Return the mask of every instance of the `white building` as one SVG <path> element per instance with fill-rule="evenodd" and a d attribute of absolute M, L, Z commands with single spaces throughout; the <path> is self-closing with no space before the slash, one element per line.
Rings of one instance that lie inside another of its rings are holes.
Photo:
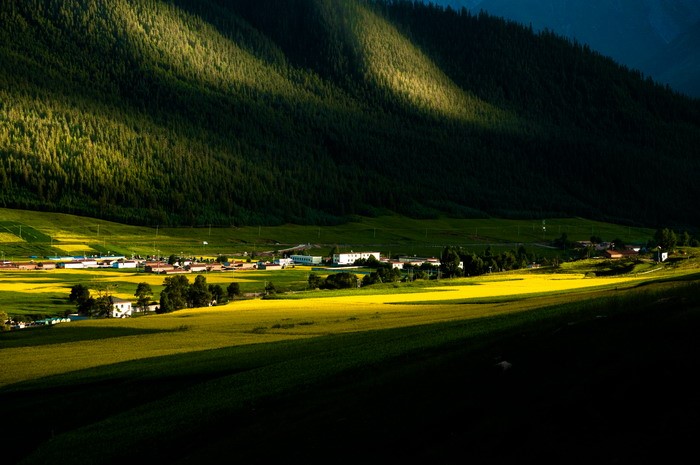
<path fill-rule="evenodd" d="M 355 261 L 361 259 L 369 259 L 370 256 L 372 256 L 379 261 L 381 257 L 379 252 L 364 252 L 356 253 L 351 251 L 350 253 L 342 253 L 333 255 L 333 265 L 349 265 L 354 264 Z"/>
<path fill-rule="evenodd" d="M 194 273 L 199 272 L 206 272 L 207 270 L 207 264 L 203 263 L 190 263 L 186 268 L 190 271 Z"/>
<path fill-rule="evenodd" d="M 321 264 L 323 260 L 321 256 L 294 255 L 290 257 L 295 264 L 306 265 L 317 265 Z"/>
<path fill-rule="evenodd" d="M 274 260 L 274 264 L 277 264 L 283 267 L 290 266 L 294 265 L 294 260 L 291 258 L 280 258 Z"/>
<path fill-rule="evenodd" d="M 71 262 L 59 263 L 59 268 L 70 269 L 81 269 L 85 268 L 83 262 L 77 261 L 73 261 Z"/>
<path fill-rule="evenodd" d="M 112 304 L 112 308 L 109 316 L 113 318 L 122 318 L 131 317 L 133 312 L 132 305 L 130 301 L 125 300 L 112 296 L 110 299 Z"/>
<path fill-rule="evenodd" d="M 113 269 L 114 268 L 121 269 L 136 269 L 137 267 L 137 263 L 136 261 L 126 260 L 122 260 L 118 261 L 114 261 L 112 264 Z"/>

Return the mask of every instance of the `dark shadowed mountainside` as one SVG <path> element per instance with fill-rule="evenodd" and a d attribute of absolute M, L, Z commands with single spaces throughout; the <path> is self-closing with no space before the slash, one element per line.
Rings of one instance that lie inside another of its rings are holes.
<path fill-rule="evenodd" d="M 72 212 L 140 224 L 221 224 L 338 223 L 354 215 L 374 215 L 389 211 L 417 217 L 456 216 L 536 217 L 574 215 L 617 222 L 681 227 L 700 224 L 697 148 L 700 144 L 700 104 L 656 84 L 582 45 L 490 16 L 411 2 L 344 0 L 133 0 L 26 0 L 0 3 L 0 206 Z"/>
<path fill-rule="evenodd" d="M 548 1 L 534 0 L 435 0 L 433 3 L 458 9 L 463 7 L 475 12 L 483 11 L 531 26 L 536 30 L 548 29 L 562 36 L 588 45 L 595 50 L 631 68 L 639 69 L 657 81 L 694 97 L 700 97 L 700 62 L 697 51 L 700 47 L 700 42 L 697 38 L 700 18 L 700 0 L 558 0 Z"/>

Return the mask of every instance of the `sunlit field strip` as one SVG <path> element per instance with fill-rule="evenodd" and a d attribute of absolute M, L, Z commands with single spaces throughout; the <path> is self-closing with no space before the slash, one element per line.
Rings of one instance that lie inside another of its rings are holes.
<path fill-rule="evenodd" d="M 12 283 L 12 291 L 22 291 L 24 287 L 33 288 L 37 282 L 44 283 L 54 280 L 70 286 L 72 282 L 69 275 L 75 276 L 74 282 L 94 281 L 95 283 L 106 282 L 123 282 L 137 284 L 141 282 L 146 282 L 152 285 L 161 285 L 167 276 L 159 274 L 143 273 L 133 273 L 83 270 L 47 270 L 38 272 L 18 272 L 28 274 L 24 276 L 16 276 L 17 271 L 12 277 L 0 272 L 0 290 L 11 290 L 3 287 L 5 283 Z M 228 283 L 234 280 L 238 282 L 256 282 L 252 277 L 242 278 L 240 274 L 235 274 L 222 272 L 204 273 L 208 283 Z M 198 274 L 185 274 L 189 281 L 193 282 Z"/>
<path fill-rule="evenodd" d="M 0 243 L 25 242 L 24 241 L 14 234 L 5 232 L 0 232 Z"/>
<path fill-rule="evenodd" d="M 626 283 L 632 279 L 585 279 L 573 276 L 562 279 L 561 275 L 551 276 L 530 276 L 527 280 L 484 281 L 482 285 L 449 286 L 421 293 L 372 296 L 358 296 L 323 298 L 311 298 L 303 300 L 258 300 L 242 301 L 215 308 L 186 310 L 168 314 L 121 320 L 107 319 L 59 324 L 50 331 L 81 328 L 89 332 L 93 328 L 132 328 L 144 330 L 157 330 L 169 332 L 28 347 L 0 349 L 0 386 L 44 376 L 137 359 L 240 345 L 358 331 L 372 330 L 486 316 L 501 313 L 526 310 L 534 305 L 527 301 L 507 304 L 499 303 L 480 305 L 442 305 L 438 303 L 416 306 L 410 302 L 431 300 L 435 301 L 536 293 Z M 552 303 L 566 298 L 565 296 L 552 296 Z M 542 306 L 543 299 L 538 297 L 537 302 Z"/>
<path fill-rule="evenodd" d="M 89 245 L 79 244 L 68 244 L 56 243 L 55 247 L 64 251 L 68 253 L 92 253 L 95 251 Z"/>
<path fill-rule="evenodd" d="M 618 278 L 585 278 L 581 275 L 511 275 L 508 280 L 479 280 L 476 285 L 433 287 L 421 293 L 377 295 L 360 295 L 347 297 L 348 301 L 357 302 L 405 303 L 419 301 L 444 301 L 461 299 L 508 296 L 512 295 L 535 294 L 546 292 L 556 292 L 607 285 L 616 285 L 636 280 L 630 277 Z"/>

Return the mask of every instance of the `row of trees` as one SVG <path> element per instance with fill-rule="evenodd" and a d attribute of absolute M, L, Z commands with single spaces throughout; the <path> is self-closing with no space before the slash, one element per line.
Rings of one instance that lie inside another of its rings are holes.
<path fill-rule="evenodd" d="M 354 273 L 345 272 L 331 273 L 323 280 L 317 273 L 310 273 L 308 279 L 308 287 L 311 289 L 325 289 L 329 290 L 338 289 L 346 289 L 358 287 L 359 281 L 357 277 Z"/>
<path fill-rule="evenodd" d="M 230 283 L 225 290 L 218 284 L 207 284 L 205 275 L 198 275 L 192 284 L 184 274 L 165 278 L 156 313 L 166 313 L 185 308 L 204 307 L 215 304 L 223 304 L 241 295 L 240 284 L 235 282 Z M 83 284 L 72 285 L 68 300 L 75 304 L 79 314 L 94 317 L 104 317 L 109 316 L 112 306 L 112 295 L 115 288 L 107 286 L 99 286 L 95 288 L 96 295 L 93 295 L 89 287 Z M 150 285 L 144 281 L 137 285 L 134 295 L 137 299 L 136 306 L 145 313 L 151 304 L 154 293 Z"/>
<path fill-rule="evenodd" d="M 190 308 L 204 307 L 216 304 L 223 304 L 241 294 L 239 283 L 231 282 L 225 290 L 218 284 L 207 284 L 205 275 L 197 275 L 193 283 L 190 283 L 188 278 L 183 275 L 175 275 L 164 279 L 164 287 L 160 294 L 160 303 L 158 313 L 168 313 L 179 309 Z"/>
<path fill-rule="evenodd" d="M 492 252 L 490 246 L 480 255 L 476 253 L 468 251 L 460 247 L 455 247 L 449 246 L 444 249 L 441 256 L 440 270 L 442 277 L 446 278 L 464 276 L 476 276 L 490 272 L 503 271 L 526 268 L 530 264 L 538 260 L 538 258 L 527 251 L 522 244 L 517 249 L 503 252 L 497 254 Z M 461 262 L 462 268 L 459 267 Z"/>
<path fill-rule="evenodd" d="M 522 244 L 515 250 L 493 253 L 489 246 L 481 255 L 465 250 L 460 247 L 446 247 L 443 251 L 439 267 L 426 263 L 419 266 L 404 264 L 403 268 L 405 273 L 389 264 L 378 261 L 375 257 L 371 256 L 367 259 L 360 259 L 355 261 L 354 265 L 372 268 L 371 272 L 359 280 L 354 273 L 348 272 L 332 273 L 324 279 L 316 273 L 310 273 L 308 280 L 308 287 L 312 289 L 336 289 L 351 288 L 382 283 L 391 283 L 406 280 L 445 278 L 449 278 L 465 276 L 477 276 L 485 273 L 525 268 L 540 258 L 528 252 Z"/>
<path fill-rule="evenodd" d="M 651 249 L 658 247 L 665 251 L 672 251 L 676 246 L 687 247 L 685 246 L 700 247 L 700 240 L 697 238 L 690 235 L 688 231 L 678 234 L 672 229 L 668 228 L 659 228 L 655 233 L 653 238 L 648 242 L 647 247 Z"/>

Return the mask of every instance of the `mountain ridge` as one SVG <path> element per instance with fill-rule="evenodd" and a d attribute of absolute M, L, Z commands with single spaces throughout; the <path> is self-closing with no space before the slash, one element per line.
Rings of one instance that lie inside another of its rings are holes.
<path fill-rule="evenodd" d="M 626 66 L 640 70 L 662 84 L 666 84 L 693 97 L 700 97 L 700 74 L 697 70 L 697 57 L 693 52 L 700 46 L 700 42 L 694 41 L 694 49 L 688 49 L 683 55 L 673 42 L 683 35 L 693 35 L 700 17 L 700 0 L 681 0 L 670 2 L 660 0 L 555 0 L 547 3 L 536 0 L 522 0 L 518 2 L 499 0 L 434 0 L 433 3 L 458 9 L 463 7 L 475 12 L 483 10 L 490 14 L 532 26 L 537 32 L 547 29 L 571 40 L 583 43 Z M 680 78 L 674 68 L 685 68 L 685 75 Z M 669 59 L 665 55 L 677 57 L 672 64 Z M 666 67 L 660 68 L 658 62 L 663 62 Z M 691 59 L 694 65 L 687 66 Z"/>
<path fill-rule="evenodd" d="M 282 1 L 222 0 L 54 1 L 31 0 L 1 4 L 0 87 L 0 205 L 64 211 L 143 224 L 260 224 L 341 222 L 350 215 L 372 215 L 389 210 L 414 216 L 583 216 L 638 224 L 698 224 L 692 200 L 699 191 L 689 173 L 697 172 L 698 160 L 691 156 L 700 125 L 698 104 L 652 83 L 579 45 L 486 15 L 473 15 L 405 2 L 304 0 Z M 620 180 L 599 167 L 627 172 Z M 594 176 L 581 178 L 580 169 L 587 165 Z M 675 169 L 656 172 L 657 163 Z"/>

